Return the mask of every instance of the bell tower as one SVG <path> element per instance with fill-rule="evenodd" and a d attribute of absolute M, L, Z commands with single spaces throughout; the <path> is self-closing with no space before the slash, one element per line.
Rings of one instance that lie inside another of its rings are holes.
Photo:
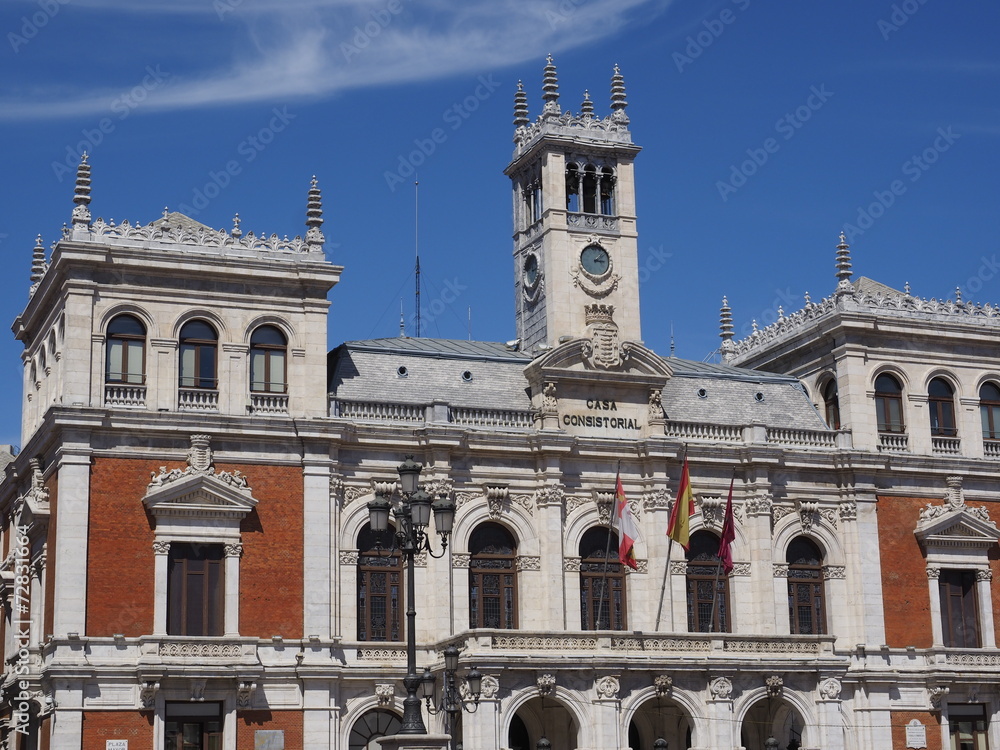
<path fill-rule="evenodd" d="M 601 306 L 603 326 L 613 330 L 621 341 L 641 341 L 639 309 L 637 243 L 633 161 L 640 148 L 631 141 L 624 79 L 616 64 L 611 82 L 611 114 L 602 118 L 596 115 L 589 93 L 585 91 L 579 114 L 561 110 L 556 66 L 549 55 L 543 72 L 543 111 L 534 122 L 530 121 L 526 94 L 520 81 L 514 100 L 514 156 L 504 172 L 511 178 L 513 197 L 513 255 L 515 275 L 516 328 L 523 352 L 558 346 L 560 341 L 587 336 L 596 306 Z"/>

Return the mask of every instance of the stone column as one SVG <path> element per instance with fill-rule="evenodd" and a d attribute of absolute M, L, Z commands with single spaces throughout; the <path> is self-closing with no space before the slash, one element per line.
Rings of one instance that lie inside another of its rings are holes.
<path fill-rule="evenodd" d="M 927 565 L 926 570 L 928 579 L 932 638 L 932 647 L 941 647 L 943 644 L 943 632 L 941 618 L 941 606 L 939 586 L 939 580 L 941 569 L 939 565 Z"/>
<path fill-rule="evenodd" d="M 473 714 L 465 713 L 462 717 L 463 748 L 497 748 L 506 746 L 506 738 L 499 737 L 501 705 L 498 698 L 499 688 L 499 673 L 483 676 L 479 706 Z"/>
<path fill-rule="evenodd" d="M 167 585 L 170 542 L 166 541 L 153 541 L 154 563 L 154 610 L 153 635 L 167 635 Z"/>
<path fill-rule="evenodd" d="M 224 546 L 225 555 L 224 584 L 224 632 L 226 636 L 239 636 L 240 568 L 239 563 L 243 548 L 242 543 L 229 543 Z"/>
<path fill-rule="evenodd" d="M 977 584 L 976 582 L 977 597 L 979 604 L 979 611 L 981 639 L 982 648 L 996 648 L 996 640 L 994 624 L 993 607 L 989 604 L 993 601 L 991 591 L 992 572 L 989 568 L 976 570 Z"/>
<path fill-rule="evenodd" d="M 73 445 L 75 436 L 66 435 L 58 471 L 58 501 L 56 507 L 56 547 L 59 551 L 55 561 L 54 600 L 60 604 L 54 610 L 53 630 L 56 637 L 63 637 L 70 632 L 85 633 L 86 613 L 90 472 L 91 458 L 87 444 Z"/>
<path fill-rule="evenodd" d="M 540 552 L 540 564 L 542 580 L 563 583 L 557 590 L 550 589 L 538 604 L 540 608 L 545 610 L 543 617 L 546 629 L 556 630 L 575 629 L 580 626 L 568 623 L 565 606 L 565 573 L 563 569 L 563 560 L 564 552 L 562 544 L 563 536 L 562 522 L 564 492 L 560 484 L 548 484 L 535 493 L 538 519 L 538 533 Z"/>
<path fill-rule="evenodd" d="M 831 676 L 821 680 L 818 689 L 818 697 L 816 701 L 818 726 L 813 734 L 813 743 L 825 750 L 845 750 L 841 700 L 842 685 L 839 679 Z"/>
<path fill-rule="evenodd" d="M 739 736 L 739 728 L 734 723 L 732 696 L 733 686 L 730 678 L 719 676 L 709 681 L 708 688 L 709 698 L 707 702 L 707 714 L 703 732 L 699 732 L 696 740 L 699 747 L 710 748 L 732 748 L 737 746 L 737 740 Z"/>
<path fill-rule="evenodd" d="M 748 495 L 743 505 L 746 517 L 745 531 L 749 544 L 750 571 L 751 605 L 750 609 L 752 622 L 739 624 L 740 631 L 770 634 L 775 633 L 775 583 L 773 565 L 772 533 L 771 529 L 772 499 L 768 491 L 761 489 L 748 488 Z"/>
<path fill-rule="evenodd" d="M 303 542 L 303 581 L 304 591 L 303 636 L 317 635 L 324 640 L 331 638 L 332 597 L 333 579 L 332 570 L 338 558 L 333 550 L 334 544 L 331 534 L 331 519 L 332 511 L 329 458 L 318 450 L 307 455 L 303 473 L 304 535 Z"/>

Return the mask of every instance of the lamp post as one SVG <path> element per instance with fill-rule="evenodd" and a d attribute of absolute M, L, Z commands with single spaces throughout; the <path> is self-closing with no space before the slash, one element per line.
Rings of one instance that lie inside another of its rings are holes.
<path fill-rule="evenodd" d="M 446 733 L 451 735 L 457 718 L 463 710 L 473 713 L 478 709 L 482 685 L 482 674 L 474 666 L 468 673 L 466 677 L 472 701 L 463 698 L 456 684 L 456 677 L 460 655 L 457 647 L 450 645 L 444 649 L 445 670 L 441 701 L 438 705 L 434 705 L 435 679 L 429 668 L 425 668 L 421 681 L 421 690 L 429 713 L 435 715 L 441 712 L 445 713 Z"/>
<path fill-rule="evenodd" d="M 443 496 L 433 501 L 429 495 L 418 487 L 418 479 L 423 467 L 410 454 L 398 468 L 402 499 L 395 506 L 388 498 L 377 496 L 368 504 L 370 528 L 376 533 L 388 531 L 390 511 L 397 522 L 394 534 L 394 541 L 406 561 L 407 633 L 407 673 L 403 680 L 407 695 L 404 701 L 404 712 L 400 734 L 426 734 L 427 730 L 423 721 L 418 694 L 421 678 L 416 671 L 415 594 L 415 555 L 425 550 L 435 559 L 444 556 L 454 519 L 455 504 Z M 427 531 L 432 510 L 435 518 L 435 527 L 441 538 L 441 552 L 437 556 L 433 553 Z"/>

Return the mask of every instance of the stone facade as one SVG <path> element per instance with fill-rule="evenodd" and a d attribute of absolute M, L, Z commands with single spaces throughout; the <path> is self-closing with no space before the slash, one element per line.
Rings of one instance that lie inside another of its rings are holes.
<path fill-rule="evenodd" d="M 725 305 L 721 365 L 660 356 L 640 345 L 631 144 L 622 75 L 612 77 L 612 115 L 598 119 L 587 96 L 579 115 L 562 113 L 552 61 L 545 71 L 543 114 L 532 123 L 522 89 L 515 100 L 515 156 L 507 170 L 516 193 L 514 261 L 520 345 L 404 338 L 345 342 L 326 357 L 328 295 L 342 271 L 323 254 L 322 205 L 315 180 L 308 194 L 305 240 L 212 229 L 174 213 L 144 226 L 108 225 L 90 215 L 89 163 L 79 168 L 71 225 L 48 258 L 36 252 L 29 303 L 13 327 L 25 347 L 24 449 L 7 467 L 0 489 L 4 656 L 0 740 L 13 750 L 22 727 L 50 750 L 88 750 L 126 739 L 130 748 L 165 748 L 181 724 L 195 726 L 204 746 L 350 750 L 399 728 L 406 657 L 402 572 L 387 545 L 372 546 L 368 501 L 400 498 L 396 466 L 410 453 L 422 464 L 421 487 L 458 509 L 446 550 L 437 539 L 416 558 L 417 664 L 441 676 L 446 645 L 461 649 L 457 688 L 472 709 L 457 726 L 425 712 L 430 735 L 453 734 L 466 748 L 527 750 L 546 737 L 555 748 L 651 750 L 657 740 L 697 750 L 777 747 L 810 749 L 903 748 L 922 731 L 928 747 L 950 749 L 953 732 L 981 718 L 989 747 L 1000 747 L 1000 652 L 996 647 L 998 506 L 993 495 L 1000 451 L 982 434 L 980 389 L 996 372 L 994 307 L 920 300 L 852 276 L 843 246 L 835 294 L 738 343 Z M 637 569 L 626 574 L 604 544 L 613 514 L 617 473 L 638 528 Z M 690 555 L 664 536 L 686 457 L 695 497 Z M 904 382 L 905 431 L 881 432 L 873 380 L 889 370 Z M 937 376 L 954 386 L 954 435 L 930 434 L 928 385 Z M 735 523 L 732 573 L 714 582 L 716 551 L 731 485 Z M 465 679 L 473 665 L 484 675 L 477 704 Z M 825 398 L 831 380 L 839 397 L 837 426 Z M 122 315 L 145 334 L 121 333 Z"/>

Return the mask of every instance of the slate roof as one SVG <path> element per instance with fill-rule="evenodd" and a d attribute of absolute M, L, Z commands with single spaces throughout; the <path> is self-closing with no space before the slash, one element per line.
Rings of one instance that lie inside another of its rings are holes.
<path fill-rule="evenodd" d="M 530 410 L 523 370 L 532 358 L 501 343 L 404 337 L 346 342 L 329 353 L 330 391 L 338 400 L 426 405 L 436 400 L 458 407 L 509 410 Z M 828 429 L 797 378 L 727 365 L 672 358 L 665 360 L 674 374 L 667 382 L 662 393 L 662 401 L 668 420 L 726 425 L 747 425 L 752 423 L 817 430 Z M 405 368 L 405 376 L 400 374 L 399 367 Z"/>

